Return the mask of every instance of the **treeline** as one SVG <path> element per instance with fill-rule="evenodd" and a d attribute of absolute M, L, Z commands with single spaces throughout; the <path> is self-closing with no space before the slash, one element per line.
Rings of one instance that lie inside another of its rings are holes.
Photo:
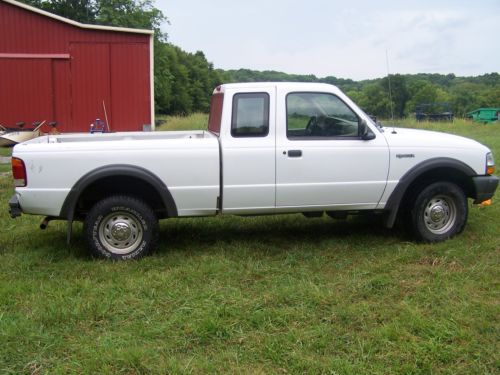
<path fill-rule="evenodd" d="M 336 85 L 350 97 L 368 113 L 383 118 L 412 116 L 417 105 L 425 103 L 434 104 L 436 112 L 442 108 L 438 103 L 447 103 L 457 117 L 465 117 L 468 112 L 480 107 L 500 107 L 500 75 L 496 73 L 485 74 L 477 77 L 458 77 L 453 74 L 418 74 L 408 75 L 395 74 L 388 77 L 370 80 L 355 81 L 331 76 L 320 78 L 313 75 L 298 75 L 272 71 L 256 71 L 245 69 L 220 71 L 226 82 L 290 81 L 297 82 L 322 82 Z"/>
<path fill-rule="evenodd" d="M 167 35 L 161 32 L 160 25 L 168 20 L 163 13 L 154 7 L 151 0 L 21 0 L 26 3 L 65 17 L 84 23 L 126 27 L 152 29 L 155 33 L 154 58 L 155 106 L 157 113 L 186 115 L 195 112 L 208 112 L 211 92 L 218 84 L 227 82 L 284 81 L 319 82 L 334 84 L 343 90 L 368 113 L 383 118 L 411 116 L 418 104 L 425 103 L 448 103 L 456 116 L 463 117 L 470 111 L 479 107 L 500 106 L 500 76 L 497 72 L 476 77 L 458 77 L 453 74 L 423 74 L 405 75 L 397 74 L 378 79 L 358 81 L 331 76 L 319 78 L 314 75 L 299 75 L 273 71 L 255 71 L 247 69 L 231 70 L 216 70 L 201 52 L 189 53 L 169 43 Z"/>

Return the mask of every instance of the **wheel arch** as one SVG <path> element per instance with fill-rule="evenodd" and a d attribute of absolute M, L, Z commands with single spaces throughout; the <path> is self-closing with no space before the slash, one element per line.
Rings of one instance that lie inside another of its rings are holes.
<path fill-rule="evenodd" d="M 165 217 L 178 217 L 176 204 L 173 198 L 165 183 L 157 176 L 144 168 L 130 165 L 119 165 L 109 165 L 98 168 L 82 176 L 75 184 L 70 191 L 64 202 L 60 212 L 60 217 L 70 221 L 81 216 L 81 210 L 87 210 L 96 202 L 101 199 L 114 194 L 122 194 L 134 196 L 143 200 L 151 206 L 156 212 L 160 218 Z"/>
<path fill-rule="evenodd" d="M 402 176 L 393 192 L 391 194 L 384 209 L 388 212 L 386 223 L 386 227 L 392 227 L 402 204 L 411 198 L 414 191 L 420 186 L 438 181 L 446 181 L 455 183 L 462 188 L 467 197 L 474 197 L 476 193 L 472 178 L 476 173 L 470 166 L 458 160 L 450 158 L 433 158 L 418 164 L 411 169 Z"/>

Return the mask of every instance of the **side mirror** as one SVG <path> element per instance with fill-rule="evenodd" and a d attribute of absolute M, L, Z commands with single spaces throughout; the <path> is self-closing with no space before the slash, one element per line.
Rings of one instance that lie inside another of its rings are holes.
<path fill-rule="evenodd" d="M 371 140 L 376 138 L 375 134 L 374 134 L 368 126 L 365 120 L 363 119 L 362 119 L 359 125 L 359 133 L 362 140 Z"/>

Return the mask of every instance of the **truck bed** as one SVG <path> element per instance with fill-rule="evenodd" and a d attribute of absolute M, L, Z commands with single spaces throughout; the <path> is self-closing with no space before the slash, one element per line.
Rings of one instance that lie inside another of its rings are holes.
<path fill-rule="evenodd" d="M 163 140 L 186 139 L 195 139 L 212 138 L 215 136 L 206 131 L 200 130 L 198 131 L 170 131 L 148 132 L 128 132 L 106 133 L 96 133 L 92 134 L 88 133 L 79 133 L 55 135 L 51 135 L 39 137 L 29 143 L 63 143 L 86 142 L 109 142 L 116 141 L 139 140 L 143 141 L 152 140 Z"/>
<path fill-rule="evenodd" d="M 18 189 L 23 210 L 27 213 L 58 216 L 65 197 L 80 178 L 105 166 L 124 165 L 145 169 L 152 173 L 165 183 L 178 206 L 178 216 L 210 215 L 215 213 L 217 198 L 219 194 L 219 144 L 216 136 L 206 131 L 166 131 L 164 132 L 140 132 L 48 135 L 18 145 L 14 148 L 13 156 L 25 160 L 28 177 L 28 186 Z"/>

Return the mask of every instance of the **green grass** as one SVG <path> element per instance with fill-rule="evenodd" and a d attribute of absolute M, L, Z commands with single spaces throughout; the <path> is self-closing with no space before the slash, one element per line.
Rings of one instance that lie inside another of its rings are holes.
<path fill-rule="evenodd" d="M 463 234 L 447 242 L 436 244 L 414 244 L 397 230 L 387 230 L 369 218 L 335 221 L 328 218 L 305 219 L 300 214 L 250 218 L 231 217 L 169 220 L 162 222 L 160 247 L 155 254 L 139 261 L 116 263 L 91 259 L 87 254 L 79 225 L 75 225 L 74 241 L 69 248 L 65 243 L 65 224 L 54 221 L 45 232 L 37 229 L 41 218 L 24 215 L 14 221 L 7 216 L 6 205 L 12 191 L 10 178 L 0 177 L 0 258 L 0 373 L 121 373 L 125 374 L 150 373 L 211 373 L 452 374 L 498 374 L 500 370 L 499 345 L 499 300 L 500 210 L 498 201 L 488 208 L 471 207 L 468 224 Z M 421 126 L 467 135 L 486 143 L 500 156 L 498 127 L 457 122 L 453 124 L 417 124 Z M 167 128 L 183 129 L 191 123 L 189 118 L 169 119 Z M 192 123 L 198 126 L 202 121 L 199 114 Z"/>
<path fill-rule="evenodd" d="M 11 166 L 10 162 L 8 163 L 0 163 L 0 176 L 7 174 L 9 174 L 11 170 Z M 0 147 L 0 157 L 10 157 L 12 153 L 12 148 L 6 148 Z"/>
<path fill-rule="evenodd" d="M 10 148 L 4 147 L 0 147 L 0 156 L 6 156 L 4 157 L 11 156 L 12 152 L 12 148 L 8 147 Z"/>
<path fill-rule="evenodd" d="M 156 127 L 156 131 L 182 130 L 206 130 L 208 122 L 208 114 L 201 113 L 197 113 L 190 116 L 165 116 L 163 115 L 157 116 L 157 120 L 164 121 L 164 123 Z"/>

